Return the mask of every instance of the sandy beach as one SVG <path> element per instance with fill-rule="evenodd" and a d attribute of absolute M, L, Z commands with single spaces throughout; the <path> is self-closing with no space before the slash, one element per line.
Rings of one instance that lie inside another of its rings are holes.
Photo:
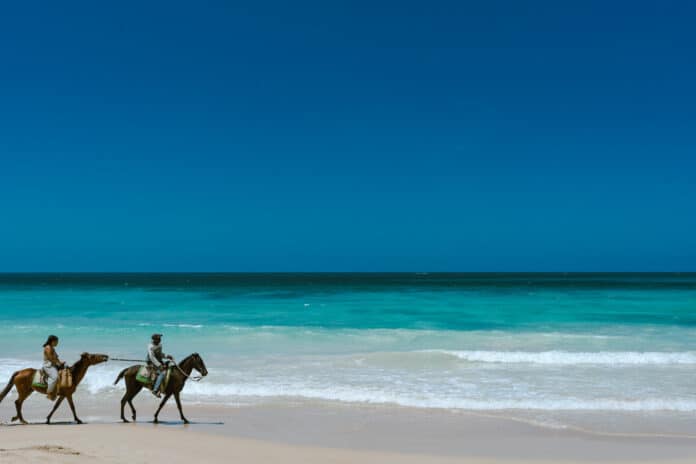
<path fill-rule="evenodd" d="M 315 447 L 301 447 L 244 439 L 211 435 L 193 432 L 147 427 L 122 427 L 111 425 L 89 425 L 82 427 L 61 427 L 37 426 L 3 430 L 0 453 L 3 462 L 56 463 L 138 463 L 169 462 L 176 463 L 197 462 L 219 463 L 226 462 L 253 463 L 279 462 L 302 463 L 403 462 L 408 463 L 423 462 L 421 456 L 390 453 L 366 452 Z M 456 458 L 428 457 L 426 461 L 436 463 L 458 462 Z"/>
<path fill-rule="evenodd" d="M 188 462 L 192 461 L 253 463 L 262 462 L 319 463 L 329 462 L 340 463 L 366 462 L 440 463 L 459 462 L 466 463 L 607 462 L 688 463 L 696 456 L 696 437 L 687 433 L 661 433 L 632 431 L 624 433 L 542 427 L 514 418 L 489 416 L 472 413 L 448 413 L 440 411 L 419 411 L 407 408 L 376 408 L 346 405 L 273 405 L 237 408 L 188 406 L 186 411 L 193 424 L 186 426 L 181 424 L 173 407 L 164 409 L 160 424 L 151 424 L 149 406 L 139 406 L 139 423 L 122 424 L 109 418 L 106 410 L 84 410 L 81 415 L 88 424 L 76 426 L 70 422 L 68 410 L 61 411 L 54 426 L 39 424 L 43 403 L 35 400 L 26 413 L 33 425 L 24 426 L 4 423 L 0 428 L 0 454 L 3 462 L 52 462 L 65 463 Z M 7 419 L 10 408 L 3 403 L 2 418 Z"/>

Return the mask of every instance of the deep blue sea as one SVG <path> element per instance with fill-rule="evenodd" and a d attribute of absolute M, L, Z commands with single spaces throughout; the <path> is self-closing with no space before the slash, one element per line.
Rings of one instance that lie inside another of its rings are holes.
<path fill-rule="evenodd" d="M 696 274 L 164 274 L 0 274 L 0 383 L 18 368 L 41 365 L 41 346 L 49 333 L 60 336 L 59 354 L 70 363 L 83 351 L 105 353 L 114 357 L 143 358 L 151 332 L 164 333 L 164 351 L 180 358 L 198 351 L 207 362 L 210 374 L 204 381 L 186 388 L 187 401 L 239 405 L 279 401 L 332 401 L 470 410 L 607 411 L 696 411 Z M 90 371 L 83 387 L 86 393 L 120 396 L 124 387 L 111 385 L 118 371 L 128 364 L 111 361 Z"/>

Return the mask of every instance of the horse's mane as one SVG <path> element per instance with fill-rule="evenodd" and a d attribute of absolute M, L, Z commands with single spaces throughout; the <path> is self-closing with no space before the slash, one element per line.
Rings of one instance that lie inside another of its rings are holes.
<path fill-rule="evenodd" d="M 80 359 L 73 364 L 70 369 L 73 376 L 80 371 L 80 370 L 83 366 L 85 359 L 86 358 L 80 357 Z"/>
<path fill-rule="evenodd" d="M 178 363 L 180 367 L 183 367 L 183 365 L 191 360 L 196 354 L 197 353 L 193 353 L 183 359 Z"/>

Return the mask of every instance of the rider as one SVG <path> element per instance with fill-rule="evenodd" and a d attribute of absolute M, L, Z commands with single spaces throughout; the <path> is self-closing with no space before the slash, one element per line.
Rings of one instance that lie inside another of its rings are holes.
<path fill-rule="evenodd" d="M 155 368 L 158 373 L 152 392 L 157 398 L 161 397 L 159 390 L 159 388 L 164 378 L 169 363 L 173 361 L 173 357 L 170 355 L 165 355 L 162 350 L 161 340 L 162 334 L 153 334 L 151 338 L 152 340 L 148 347 L 147 361 L 151 368 Z"/>
<path fill-rule="evenodd" d="M 48 377 L 47 394 L 48 399 L 52 401 L 56 399 L 56 386 L 58 379 L 58 369 L 64 367 L 65 363 L 60 360 L 54 348 L 58 345 L 59 341 L 58 337 L 54 335 L 49 335 L 48 339 L 43 345 L 43 370 Z"/>

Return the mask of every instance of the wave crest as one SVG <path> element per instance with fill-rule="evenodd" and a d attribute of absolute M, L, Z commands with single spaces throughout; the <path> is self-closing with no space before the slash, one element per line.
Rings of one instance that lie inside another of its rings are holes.
<path fill-rule="evenodd" d="M 442 354 L 470 362 L 491 363 L 564 365 L 592 364 L 597 365 L 647 365 L 696 364 L 696 353 L 691 352 L 586 352 L 550 351 L 535 352 L 513 351 L 475 351 L 441 350 L 424 350 L 420 352 Z"/>

